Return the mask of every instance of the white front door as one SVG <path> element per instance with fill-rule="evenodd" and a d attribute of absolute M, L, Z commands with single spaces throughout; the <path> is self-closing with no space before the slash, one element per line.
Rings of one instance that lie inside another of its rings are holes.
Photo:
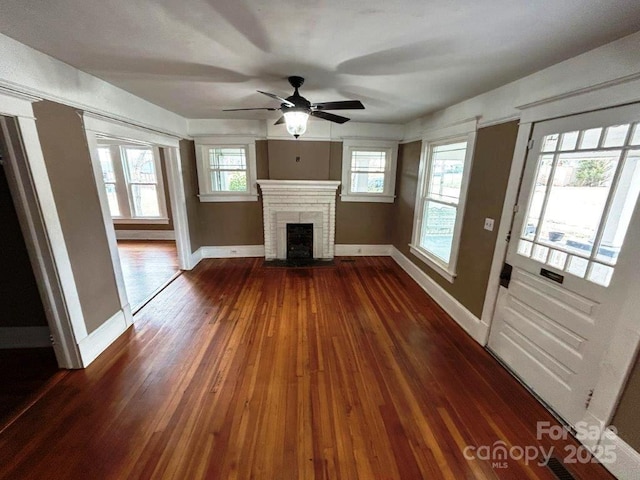
<path fill-rule="evenodd" d="M 640 273 L 624 267 L 626 261 L 639 254 L 639 246 L 624 242 L 625 236 L 640 229 L 640 209 L 636 208 L 640 185 L 640 106 L 634 105 L 537 123 L 533 128 L 532 141 L 526 163 L 506 263 L 513 267 L 508 288 L 501 287 L 490 334 L 488 346 L 524 383 L 571 425 L 583 419 L 601 367 L 602 358 L 619 317 L 618 308 L 624 295 L 639 295 Z"/>

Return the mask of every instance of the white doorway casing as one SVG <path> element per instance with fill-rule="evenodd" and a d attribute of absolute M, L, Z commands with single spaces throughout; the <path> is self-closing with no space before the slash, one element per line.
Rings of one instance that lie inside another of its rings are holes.
<path fill-rule="evenodd" d="M 313 258 L 318 259 L 333 259 L 335 252 L 335 215 L 336 191 L 341 182 L 337 181 L 289 180 L 257 180 L 262 192 L 265 248 L 265 260 L 286 259 L 286 224 L 309 223 L 313 224 Z"/>

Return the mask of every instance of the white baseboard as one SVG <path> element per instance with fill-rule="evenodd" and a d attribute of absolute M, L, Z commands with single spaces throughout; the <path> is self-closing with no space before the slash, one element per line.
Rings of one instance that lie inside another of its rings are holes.
<path fill-rule="evenodd" d="M 640 454 L 636 451 L 611 430 L 607 429 L 604 434 L 601 441 L 600 448 L 597 449 L 598 457 L 602 464 L 617 478 L 623 480 L 636 480 L 640 479 Z M 612 461 L 608 456 L 612 456 L 613 453 L 616 459 Z"/>
<path fill-rule="evenodd" d="M 418 283 L 426 293 L 430 296 L 476 341 L 484 346 L 487 341 L 489 326 L 479 319 L 450 294 L 445 290 L 397 249 L 393 246 L 391 255 L 398 265 Z"/>
<path fill-rule="evenodd" d="M 335 244 L 335 256 L 390 256 L 392 252 L 393 246 L 391 245 L 368 245 L 346 244 Z"/>
<path fill-rule="evenodd" d="M 84 369 L 91 363 L 129 327 L 129 323 L 124 310 L 120 310 L 108 320 L 94 331 L 78 343 Z"/>
<path fill-rule="evenodd" d="M 191 270 L 197 266 L 199 262 L 203 259 L 202 253 L 202 249 L 198 248 L 195 252 L 192 252 L 188 259 L 189 264 L 187 266 L 187 270 Z"/>
<path fill-rule="evenodd" d="M 199 249 L 199 255 L 202 258 L 225 258 L 248 257 L 265 257 L 265 250 L 264 245 L 240 245 L 238 246 L 204 246 Z"/>
<path fill-rule="evenodd" d="M 115 230 L 117 240 L 175 240 L 175 232 L 172 230 Z"/>
<path fill-rule="evenodd" d="M 50 330 L 48 326 L 37 326 L 33 327 L 0 327 L 0 349 L 23 348 L 32 348 L 51 347 L 52 345 L 50 338 Z"/>

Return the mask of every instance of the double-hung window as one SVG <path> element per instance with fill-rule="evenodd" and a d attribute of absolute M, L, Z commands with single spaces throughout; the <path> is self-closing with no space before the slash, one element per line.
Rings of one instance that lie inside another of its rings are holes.
<path fill-rule="evenodd" d="M 247 138 L 223 138 L 208 137 L 197 139 L 196 146 L 197 166 L 199 182 L 199 197 L 201 202 L 232 201 L 244 201 L 257 200 L 255 140 Z"/>
<path fill-rule="evenodd" d="M 109 144 L 99 144 L 98 153 L 110 212 L 113 219 L 116 223 L 168 223 L 163 181 L 158 149 L 149 146 L 137 145 Z"/>
<path fill-rule="evenodd" d="M 374 202 L 385 202 L 392 203 L 394 199 L 397 152 L 397 142 L 354 140 L 343 140 L 343 164 L 341 201 Z"/>
<path fill-rule="evenodd" d="M 413 234 L 411 252 L 452 283 L 456 275 L 456 264 L 467 188 L 475 137 L 475 130 L 471 133 L 441 140 L 423 142 L 423 151 L 416 202 Z"/>

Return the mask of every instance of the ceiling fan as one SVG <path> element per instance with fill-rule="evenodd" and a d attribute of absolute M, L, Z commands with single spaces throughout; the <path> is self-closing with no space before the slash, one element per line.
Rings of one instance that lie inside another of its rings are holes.
<path fill-rule="evenodd" d="M 281 111 L 283 115 L 278 120 L 275 125 L 286 123 L 287 131 L 296 138 L 303 134 L 306 130 L 308 117 L 311 116 L 337 123 L 342 124 L 350 120 L 349 118 L 326 112 L 331 110 L 365 109 L 364 105 L 358 100 L 337 101 L 329 102 L 312 103 L 300 95 L 298 89 L 304 84 L 304 78 L 299 76 L 291 76 L 287 79 L 294 89 L 294 93 L 286 99 L 274 94 L 258 90 L 258 92 L 281 102 L 280 107 L 250 108 L 228 109 L 223 111 L 241 111 L 254 110 Z"/>

